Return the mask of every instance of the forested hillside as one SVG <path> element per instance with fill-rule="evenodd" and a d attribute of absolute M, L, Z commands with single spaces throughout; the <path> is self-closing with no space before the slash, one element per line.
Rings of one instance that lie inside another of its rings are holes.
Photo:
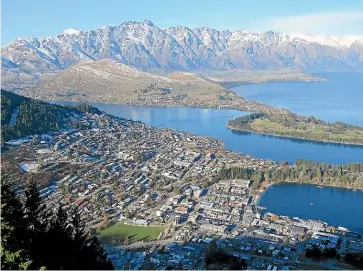
<path fill-rule="evenodd" d="M 340 122 L 329 123 L 314 117 L 301 116 L 293 114 L 285 115 L 270 115 L 262 113 L 256 113 L 237 118 L 228 122 L 228 128 L 236 130 L 240 130 L 272 135 L 320 141 L 355 144 L 363 144 L 363 127 L 356 126 Z"/>
<path fill-rule="evenodd" d="M 302 182 L 316 184 L 349 188 L 356 188 L 363 189 L 363 163 L 353 163 L 345 165 L 329 165 L 325 163 L 317 162 L 306 160 L 298 159 L 294 165 L 282 165 L 271 170 L 261 171 L 256 171 L 249 169 L 237 167 L 224 168 L 220 171 L 219 178 L 222 179 L 233 179 L 237 178 L 254 180 L 253 188 L 258 189 L 263 182 L 273 183 L 285 181 L 298 182 Z"/>
<path fill-rule="evenodd" d="M 88 105 L 78 105 L 74 107 L 51 104 L 21 96 L 14 93 L 3 90 L 1 90 L 1 143 L 29 135 L 34 134 L 56 131 L 67 126 L 67 124 L 79 114 L 83 112 L 88 113 L 101 113 L 99 110 Z"/>

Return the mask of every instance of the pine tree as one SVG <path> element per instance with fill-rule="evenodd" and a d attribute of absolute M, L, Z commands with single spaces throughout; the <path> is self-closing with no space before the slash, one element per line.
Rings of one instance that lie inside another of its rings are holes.
<path fill-rule="evenodd" d="M 45 204 L 41 202 L 40 195 L 37 186 L 36 182 L 33 180 L 32 175 L 29 175 L 28 180 L 27 187 L 25 191 L 24 217 L 27 228 L 27 243 L 26 247 L 27 253 L 32 260 L 32 262 L 29 267 L 31 269 L 37 269 L 44 266 L 43 254 L 44 246 L 42 246 L 45 240 L 45 235 L 47 228 L 47 223 L 49 218 L 49 214 L 46 209 Z"/>
<path fill-rule="evenodd" d="M 3 270 L 10 269 L 8 270 L 26 269 L 30 263 L 29 259 L 26 254 L 26 250 L 22 249 L 26 246 L 25 239 L 26 241 L 26 227 L 24 219 L 24 215 L 22 205 L 16 194 L 14 189 L 11 184 L 3 179 L 1 179 L 1 255 L 1 269 Z"/>
<path fill-rule="evenodd" d="M 57 270 L 62 269 L 66 270 L 73 269 L 93 270 L 100 269 L 106 270 L 113 269 L 112 263 L 108 260 L 103 248 L 96 238 L 88 239 L 88 238 L 79 214 L 77 210 L 71 210 L 69 215 L 60 205 L 56 213 L 55 213 L 42 202 L 36 183 L 31 178 L 25 192 L 25 201 L 23 204 L 17 197 L 14 189 L 1 181 L 1 192 L 2 200 L 1 215 L 2 237 L 1 258 L 2 262 L 1 265 L 2 269 L 50 269 Z"/>
<path fill-rule="evenodd" d="M 128 209 L 126 207 L 125 214 L 126 219 L 130 219 L 130 214 Z"/>
<path fill-rule="evenodd" d="M 317 178 L 321 178 L 322 176 L 322 170 L 320 166 L 318 166 L 316 172 L 316 174 Z"/>

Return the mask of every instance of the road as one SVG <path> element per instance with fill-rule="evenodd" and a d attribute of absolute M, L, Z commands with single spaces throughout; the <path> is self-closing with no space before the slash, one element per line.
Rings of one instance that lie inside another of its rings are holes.
<path fill-rule="evenodd" d="M 127 246 L 120 246 L 123 248 L 128 248 L 132 249 L 139 248 L 147 246 L 160 245 L 165 245 L 173 242 L 174 240 L 174 238 L 171 238 L 163 240 L 158 240 L 146 242 L 136 242 L 131 244 Z"/>
<path fill-rule="evenodd" d="M 103 189 L 110 189 L 112 186 L 112 184 L 108 185 L 103 185 L 98 188 L 90 193 L 90 194 L 80 197 L 79 197 L 72 202 L 71 205 L 72 205 L 76 204 L 74 203 L 78 201 L 80 202 L 86 199 L 91 197 L 98 192 Z"/>

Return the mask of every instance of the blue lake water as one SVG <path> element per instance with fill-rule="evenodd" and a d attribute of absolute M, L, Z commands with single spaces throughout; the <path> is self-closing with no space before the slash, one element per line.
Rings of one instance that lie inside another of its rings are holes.
<path fill-rule="evenodd" d="M 222 140 L 227 148 L 261 158 L 267 158 L 279 161 L 287 160 L 291 164 L 298 158 L 327 162 L 333 164 L 340 164 L 352 162 L 363 162 L 363 147 L 337 144 L 323 143 L 294 139 L 287 139 L 244 132 L 235 132 L 226 128 L 227 121 L 249 113 L 233 110 L 223 110 L 179 107 L 169 108 L 142 107 L 108 104 L 92 103 L 90 104 L 110 114 L 130 119 L 139 120 L 155 127 L 166 127 L 201 135 L 215 137 Z M 273 106 L 286 108 L 300 114 L 317 116 L 327 121 L 342 121 L 363 126 L 363 74 L 327 74 L 319 76 L 328 78 L 329 82 L 294 83 L 270 83 L 240 86 L 233 89 L 236 93 L 249 99 L 256 100 Z M 273 212 L 278 214 L 307 219 L 320 219 L 333 225 L 346 227 L 353 231 L 363 232 L 363 192 L 344 189 L 327 187 L 321 189 L 311 185 L 289 184 L 280 184 L 269 188 L 260 198 L 260 205 L 267 207 L 267 211 Z"/>
<path fill-rule="evenodd" d="M 259 200 L 258 205 L 268 208 L 263 212 L 270 212 L 291 217 L 298 217 L 304 219 L 312 219 L 319 220 L 326 222 L 330 225 L 345 227 L 352 231 L 363 233 L 363 192 L 359 190 L 355 191 L 348 189 L 329 187 L 319 188 L 314 185 L 303 184 L 281 183 L 269 187 L 261 196 Z"/>
<path fill-rule="evenodd" d="M 328 81 L 322 82 L 278 82 L 242 85 L 231 89 L 237 94 L 243 96 L 248 99 L 258 101 L 276 107 L 285 108 L 302 115 L 315 116 L 330 122 L 340 121 L 357 125 L 363 126 L 363 73 L 328 73 L 314 75 L 328 79 Z"/>
<path fill-rule="evenodd" d="M 249 113 L 233 110 L 227 110 L 192 108 L 185 107 L 165 108 L 141 107 L 109 104 L 91 103 L 93 105 L 106 112 L 117 116 L 139 120 L 155 127 L 167 127 L 200 135 L 216 137 L 222 140 L 227 148 L 260 158 L 292 162 L 299 158 L 325 162 L 333 164 L 343 164 L 353 162 L 363 162 L 363 146 L 356 146 L 318 142 L 261 135 L 245 132 L 232 131 L 226 128 L 227 121 Z M 340 121 L 363 126 L 363 73 L 334 73 L 332 74 L 316 74 L 329 80 L 325 82 L 295 82 L 252 84 L 235 87 L 231 89 L 238 94 L 252 100 L 256 100 L 273 106 L 286 108 L 300 114 L 317 116 L 327 121 Z"/>
<path fill-rule="evenodd" d="M 227 121 L 249 113 L 233 110 L 206 109 L 182 107 L 168 108 L 143 107 L 96 103 L 89 103 L 101 110 L 113 115 L 135 120 L 139 120 L 154 127 L 166 127 L 205 136 L 210 136 L 221 139 L 227 148 L 260 158 L 271 159 L 277 161 L 287 161 L 290 163 L 294 163 L 296 159 L 301 158 L 310 160 L 321 161 L 333 164 L 342 164 L 352 162 L 363 162 L 363 146 L 356 146 L 316 142 L 297 139 L 290 139 L 229 130 L 226 126 Z"/>

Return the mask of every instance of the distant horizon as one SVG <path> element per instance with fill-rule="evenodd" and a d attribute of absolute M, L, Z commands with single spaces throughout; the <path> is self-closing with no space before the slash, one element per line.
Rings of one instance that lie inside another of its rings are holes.
<path fill-rule="evenodd" d="M 221 31 L 228 30 L 232 32 L 239 30 L 264 33 L 270 30 L 276 32 L 289 34 L 302 33 L 308 33 L 313 36 L 363 36 L 363 0 L 323 0 L 319 1 L 309 0 L 296 2 L 292 5 L 289 0 L 278 0 L 274 1 L 262 0 L 251 2 L 235 0 L 227 0 L 222 2 L 215 0 L 203 0 L 197 1 L 187 0 L 180 2 L 172 2 L 165 0 L 159 0 L 157 3 L 145 0 L 132 1 L 116 0 L 79 0 L 75 1 L 67 0 L 36 0 L 32 1 L 14 0 L 2 0 L 1 7 L 2 21 L 1 45 L 7 45 L 18 38 L 29 37 L 49 37 L 54 36 L 67 29 L 76 29 L 82 31 L 101 28 L 107 26 L 117 26 L 123 22 L 132 21 L 141 22 L 149 18 L 157 27 L 164 28 L 176 26 L 183 26 L 193 29 L 204 26 Z"/>

